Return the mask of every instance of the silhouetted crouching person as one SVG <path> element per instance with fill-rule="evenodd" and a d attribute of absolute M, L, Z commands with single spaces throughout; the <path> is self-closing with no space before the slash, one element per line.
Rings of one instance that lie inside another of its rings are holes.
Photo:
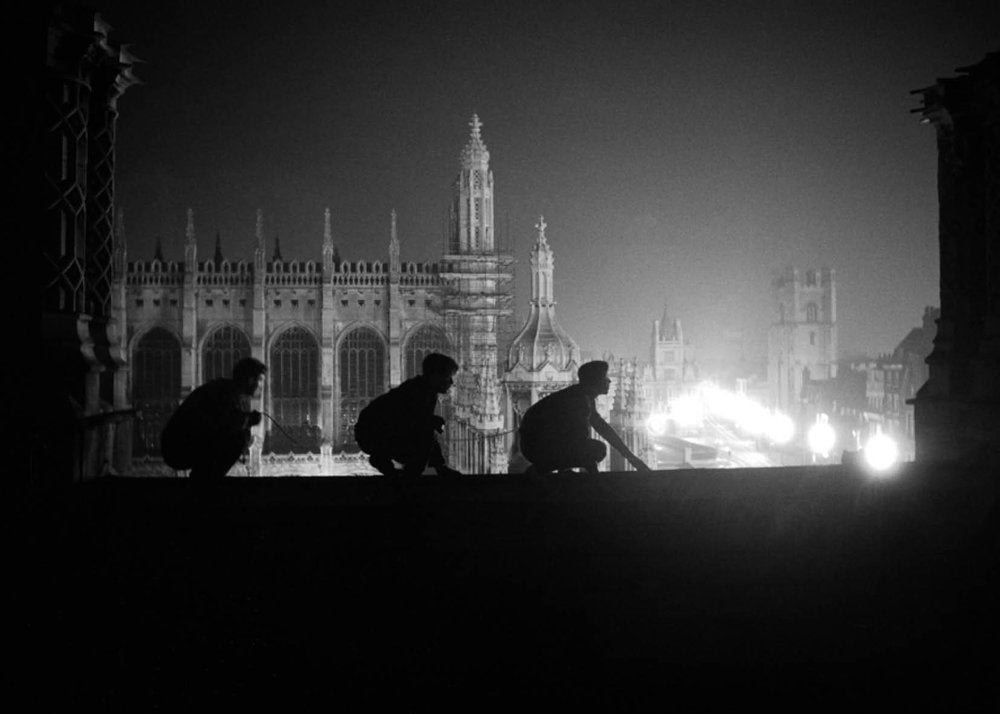
<path fill-rule="evenodd" d="M 393 461 L 403 464 L 403 475 L 420 475 L 428 465 L 442 475 L 459 473 L 446 465 L 436 434 L 442 431 L 445 421 L 435 413 L 438 395 L 448 393 L 459 365 L 451 358 L 440 353 L 430 353 L 423 359 L 421 375 L 410 379 L 370 402 L 360 413 L 354 428 L 355 438 L 360 448 L 370 455 L 369 463 L 386 476 L 397 475 Z"/>
<path fill-rule="evenodd" d="M 234 365 L 232 379 L 215 379 L 195 389 L 183 402 L 169 419 L 161 435 L 161 443 L 164 460 L 170 467 L 179 470 L 190 469 L 190 479 L 201 482 L 221 481 L 251 442 L 250 428 L 260 423 L 262 416 L 260 411 L 250 411 L 250 400 L 261 388 L 267 368 L 261 361 L 246 357 Z"/>
<path fill-rule="evenodd" d="M 525 412 L 519 430 L 521 454 L 532 464 L 527 473 L 544 473 L 581 467 L 592 473 L 598 473 L 598 464 L 607 455 L 607 447 L 600 441 L 589 437 L 591 427 L 630 462 L 638 471 L 650 471 L 645 463 L 633 454 L 613 429 L 596 411 L 595 402 L 597 396 L 609 393 L 610 380 L 607 376 L 608 363 L 604 361 L 591 361 L 580 366 L 578 373 L 579 383 L 544 397 Z"/>

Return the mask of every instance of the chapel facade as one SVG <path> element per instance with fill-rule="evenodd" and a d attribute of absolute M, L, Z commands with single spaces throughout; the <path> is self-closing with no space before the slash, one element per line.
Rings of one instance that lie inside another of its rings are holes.
<path fill-rule="evenodd" d="M 248 465 L 233 467 L 254 475 L 366 473 L 369 468 L 358 455 L 352 429 L 360 410 L 375 397 L 418 373 L 424 355 L 436 351 L 452 355 L 461 366 L 454 388 L 441 405 L 448 422 L 444 439 L 451 465 L 466 473 L 506 473 L 510 437 L 501 377 L 504 331 L 513 316 L 513 257 L 499 249 L 494 222 L 493 176 L 478 116 L 473 116 L 452 192 L 448 249 L 437 261 L 401 263 L 395 211 L 389 221 L 388 260 L 342 261 L 334 244 L 329 210 L 325 211 L 320 259 L 307 261 L 283 260 L 277 241 L 268 255 L 263 212 L 257 211 L 253 261 L 227 260 L 217 237 L 214 254 L 202 260 L 193 211 L 188 211 L 183 261 L 165 261 L 158 245 L 153 261 L 127 261 L 124 222 L 119 212 L 116 229 L 112 312 L 123 329 L 128 358 L 127 391 L 137 414 L 132 448 L 136 470 L 159 471 L 159 433 L 172 410 L 195 386 L 230 374 L 234 362 L 249 355 L 268 364 L 267 379 L 257 407 L 270 416 L 255 439 Z"/>

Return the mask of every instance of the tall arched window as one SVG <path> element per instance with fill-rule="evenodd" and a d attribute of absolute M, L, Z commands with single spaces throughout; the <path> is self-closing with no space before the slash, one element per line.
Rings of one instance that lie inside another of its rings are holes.
<path fill-rule="evenodd" d="M 404 354 L 404 369 L 403 378 L 407 379 L 421 374 L 423 360 L 426 355 L 435 352 L 451 355 L 450 345 L 445 333 L 440 327 L 426 325 L 417 329 L 406 342 Z M 447 421 L 451 419 L 452 410 L 451 393 L 439 396 L 437 413 Z M 447 436 L 442 436 L 438 438 L 447 453 Z"/>
<path fill-rule="evenodd" d="M 340 432 L 338 440 L 342 446 L 355 447 L 353 430 L 358 414 L 369 401 L 385 392 L 387 363 L 385 345 L 380 335 L 374 329 L 362 327 L 354 329 L 342 340 L 338 355 L 340 370 Z"/>
<path fill-rule="evenodd" d="M 425 356 L 434 352 L 449 354 L 450 348 L 446 335 L 439 327 L 427 325 L 419 328 L 406 342 L 403 379 L 408 379 L 420 374 L 422 362 Z"/>
<path fill-rule="evenodd" d="M 807 321 L 812 322 L 816 322 L 818 318 L 818 309 L 816 303 L 808 303 L 806 309 L 806 317 Z"/>
<path fill-rule="evenodd" d="M 211 334 L 205 342 L 202 353 L 202 381 L 206 382 L 219 378 L 228 378 L 232 376 L 233 365 L 240 360 L 251 356 L 251 349 L 249 340 L 241 330 L 231 326 L 224 326 Z"/>
<path fill-rule="evenodd" d="M 139 341 L 135 349 L 132 360 L 133 380 L 132 401 L 137 412 L 133 440 L 133 453 L 138 456 L 160 454 L 160 435 L 167 420 L 177 406 L 180 395 L 181 369 L 181 347 L 179 342 L 167 329 L 156 327 L 147 332 Z"/>
<path fill-rule="evenodd" d="M 314 337 L 303 328 L 295 327 L 284 332 L 274 343 L 270 351 L 269 370 L 271 389 L 271 415 L 281 426 L 281 430 L 269 428 L 263 450 L 282 453 L 318 451 L 319 377 L 320 360 L 319 347 Z"/>

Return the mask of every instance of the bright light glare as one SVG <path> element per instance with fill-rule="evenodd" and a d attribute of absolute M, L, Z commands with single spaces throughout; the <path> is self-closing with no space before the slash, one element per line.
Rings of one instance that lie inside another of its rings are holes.
<path fill-rule="evenodd" d="M 889 469 L 897 462 L 899 455 L 898 447 L 895 441 L 884 434 L 878 433 L 869 440 L 864 449 L 864 455 L 867 463 L 873 470 L 882 471 Z"/>
<path fill-rule="evenodd" d="M 767 410 L 758 404 L 744 397 L 738 397 L 736 401 L 737 414 L 736 423 L 742 430 L 754 437 L 762 435 L 767 428 L 768 416 Z"/>
<path fill-rule="evenodd" d="M 662 412 L 652 412 L 646 420 L 646 426 L 650 433 L 657 436 L 663 435 L 666 432 L 668 419 L 669 418 L 667 414 Z"/>
<path fill-rule="evenodd" d="M 810 449 L 813 453 L 824 457 L 828 456 L 834 445 L 836 438 L 835 432 L 826 420 L 820 419 L 814 424 L 810 428 L 807 434 L 807 438 Z"/>
<path fill-rule="evenodd" d="M 794 421 L 788 416 L 779 412 L 770 415 L 767 427 L 768 438 L 774 443 L 779 445 L 788 443 L 793 438 L 795 431 Z"/>
<path fill-rule="evenodd" d="M 700 426 L 703 419 L 702 408 L 699 400 L 692 397 L 680 397 L 670 402 L 669 407 L 669 416 L 680 426 Z"/>

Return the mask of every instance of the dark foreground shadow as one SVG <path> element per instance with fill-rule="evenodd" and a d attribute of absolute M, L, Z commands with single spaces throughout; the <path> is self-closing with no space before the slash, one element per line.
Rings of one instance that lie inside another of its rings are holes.
<path fill-rule="evenodd" d="M 8 540 L 25 544 L 16 563 L 17 681 L 37 708 L 92 702 L 110 708 L 305 701 L 475 708 L 521 702 L 610 706 L 670 704 L 709 711 L 757 701 L 796 711 L 910 703 L 961 709 L 990 696 L 996 663 L 997 475 L 986 470 L 912 466 L 891 480 L 876 481 L 841 467 L 755 471 L 700 471 L 531 477 L 424 477 L 402 495 L 379 479 L 230 479 L 214 501 L 195 500 L 183 480 L 104 480 L 24 509 Z"/>

